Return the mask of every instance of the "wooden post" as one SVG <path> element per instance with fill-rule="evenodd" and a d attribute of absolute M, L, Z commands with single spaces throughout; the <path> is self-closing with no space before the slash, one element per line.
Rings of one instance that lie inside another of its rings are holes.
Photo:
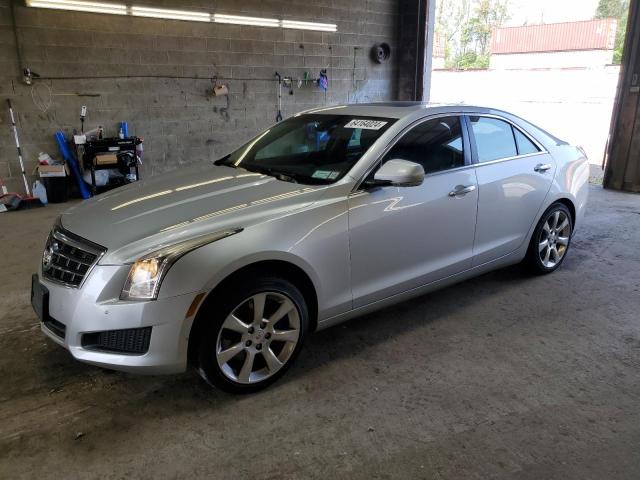
<path fill-rule="evenodd" d="M 622 62 L 605 158 L 604 188 L 640 192 L 640 0 L 631 0 Z"/>

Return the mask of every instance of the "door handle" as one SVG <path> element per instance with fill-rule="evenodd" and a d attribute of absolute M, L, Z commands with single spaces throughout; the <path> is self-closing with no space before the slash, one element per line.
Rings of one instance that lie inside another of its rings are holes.
<path fill-rule="evenodd" d="M 457 185 L 454 190 L 450 191 L 448 195 L 451 197 L 453 197 L 465 195 L 476 190 L 476 186 L 475 185 L 471 185 L 467 186 Z"/>
<path fill-rule="evenodd" d="M 553 165 L 549 164 L 538 164 L 534 167 L 534 171 L 541 173 L 546 172 L 546 171 L 551 169 Z"/>

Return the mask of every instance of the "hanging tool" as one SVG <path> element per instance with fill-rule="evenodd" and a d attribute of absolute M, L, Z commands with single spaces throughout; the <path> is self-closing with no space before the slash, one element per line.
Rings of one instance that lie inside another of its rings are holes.
<path fill-rule="evenodd" d="M 318 80 L 317 80 L 319 88 L 320 88 L 326 92 L 328 88 L 328 84 L 327 69 L 322 69 L 319 76 Z"/>
<path fill-rule="evenodd" d="M 293 89 L 293 79 L 290 77 L 283 77 L 282 79 L 282 83 L 285 87 L 289 89 L 289 95 L 293 95 L 294 94 Z"/>
<path fill-rule="evenodd" d="M 276 122 L 280 122 L 283 119 L 281 111 L 282 99 L 282 79 L 281 75 L 277 72 L 275 72 L 275 76 L 277 77 L 277 109 Z"/>
<path fill-rule="evenodd" d="M 15 140 L 18 156 L 19 163 L 25 188 L 26 196 L 20 198 L 19 206 L 15 208 L 27 208 L 40 206 L 44 206 L 40 199 L 32 196 L 27 179 L 20 145 L 15 117 L 10 99 L 7 99 L 7 104 L 9 109 L 11 120 L 12 128 Z"/>
<path fill-rule="evenodd" d="M 10 114 L 13 132 L 17 149 L 19 163 L 21 170 L 24 183 L 25 189 L 27 196 L 31 195 L 25 172 L 23 159 L 20 146 L 17 128 L 11 102 L 8 98 L 7 102 Z"/>
<path fill-rule="evenodd" d="M 87 107 L 83 105 L 82 107 L 81 105 L 81 112 L 80 116 L 81 126 L 81 134 L 84 134 L 84 124 L 85 118 L 87 114 Z"/>
<path fill-rule="evenodd" d="M 31 195 L 25 172 L 23 159 L 20 146 L 17 128 L 11 102 L 8 98 L 7 102 L 10 114 L 12 126 L 13 131 L 16 145 L 19 163 L 21 170 L 24 183 L 25 189 L 27 196 Z"/>

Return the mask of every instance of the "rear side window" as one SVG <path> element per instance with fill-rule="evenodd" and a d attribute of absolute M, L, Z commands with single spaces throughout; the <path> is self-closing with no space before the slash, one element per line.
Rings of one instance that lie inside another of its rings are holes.
<path fill-rule="evenodd" d="M 460 117 L 454 116 L 452 117 L 441 117 L 423 122 L 409 130 L 390 150 L 383 159 L 383 163 L 391 159 L 400 159 L 418 163 L 423 166 L 426 174 L 464 166 L 464 157 L 462 131 Z"/>
<path fill-rule="evenodd" d="M 520 131 L 516 128 L 513 128 L 515 138 L 518 152 L 519 155 L 523 155 L 540 152 L 539 148 Z"/>
<path fill-rule="evenodd" d="M 518 155 L 514 136 L 511 125 L 504 121 L 498 119 L 486 117 L 469 117 L 477 148 L 478 162 L 486 162 L 503 158 L 512 157 Z"/>

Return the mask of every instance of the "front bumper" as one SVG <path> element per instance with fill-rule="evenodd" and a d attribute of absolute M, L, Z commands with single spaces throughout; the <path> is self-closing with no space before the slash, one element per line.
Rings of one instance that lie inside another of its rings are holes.
<path fill-rule="evenodd" d="M 55 342 L 67 349 L 77 360 L 97 366 L 134 373 L 156 374 L 177 373 L 186 370 L 188 338 L 193 318 L 185 316 L 196 294 L 189 294 L 139 302 L 119 300 L 120 291 L 129 270 L 129 266 L 96 266 L 92 270 L 81 288 L 71 288 L 45 279 L 39 271 L 37 280 L 48 290 L 48 300 L 41 320 L 51 319 L 55 322 L 41 322 L 42 331 Z M 148 350 L 143 354 L 116 353 L 83 346 L 83 335 L 95 332 L 144 328 L 152 327 Z M 64 326 L 62 335 L 60 326 L 55 321 Z"/>

